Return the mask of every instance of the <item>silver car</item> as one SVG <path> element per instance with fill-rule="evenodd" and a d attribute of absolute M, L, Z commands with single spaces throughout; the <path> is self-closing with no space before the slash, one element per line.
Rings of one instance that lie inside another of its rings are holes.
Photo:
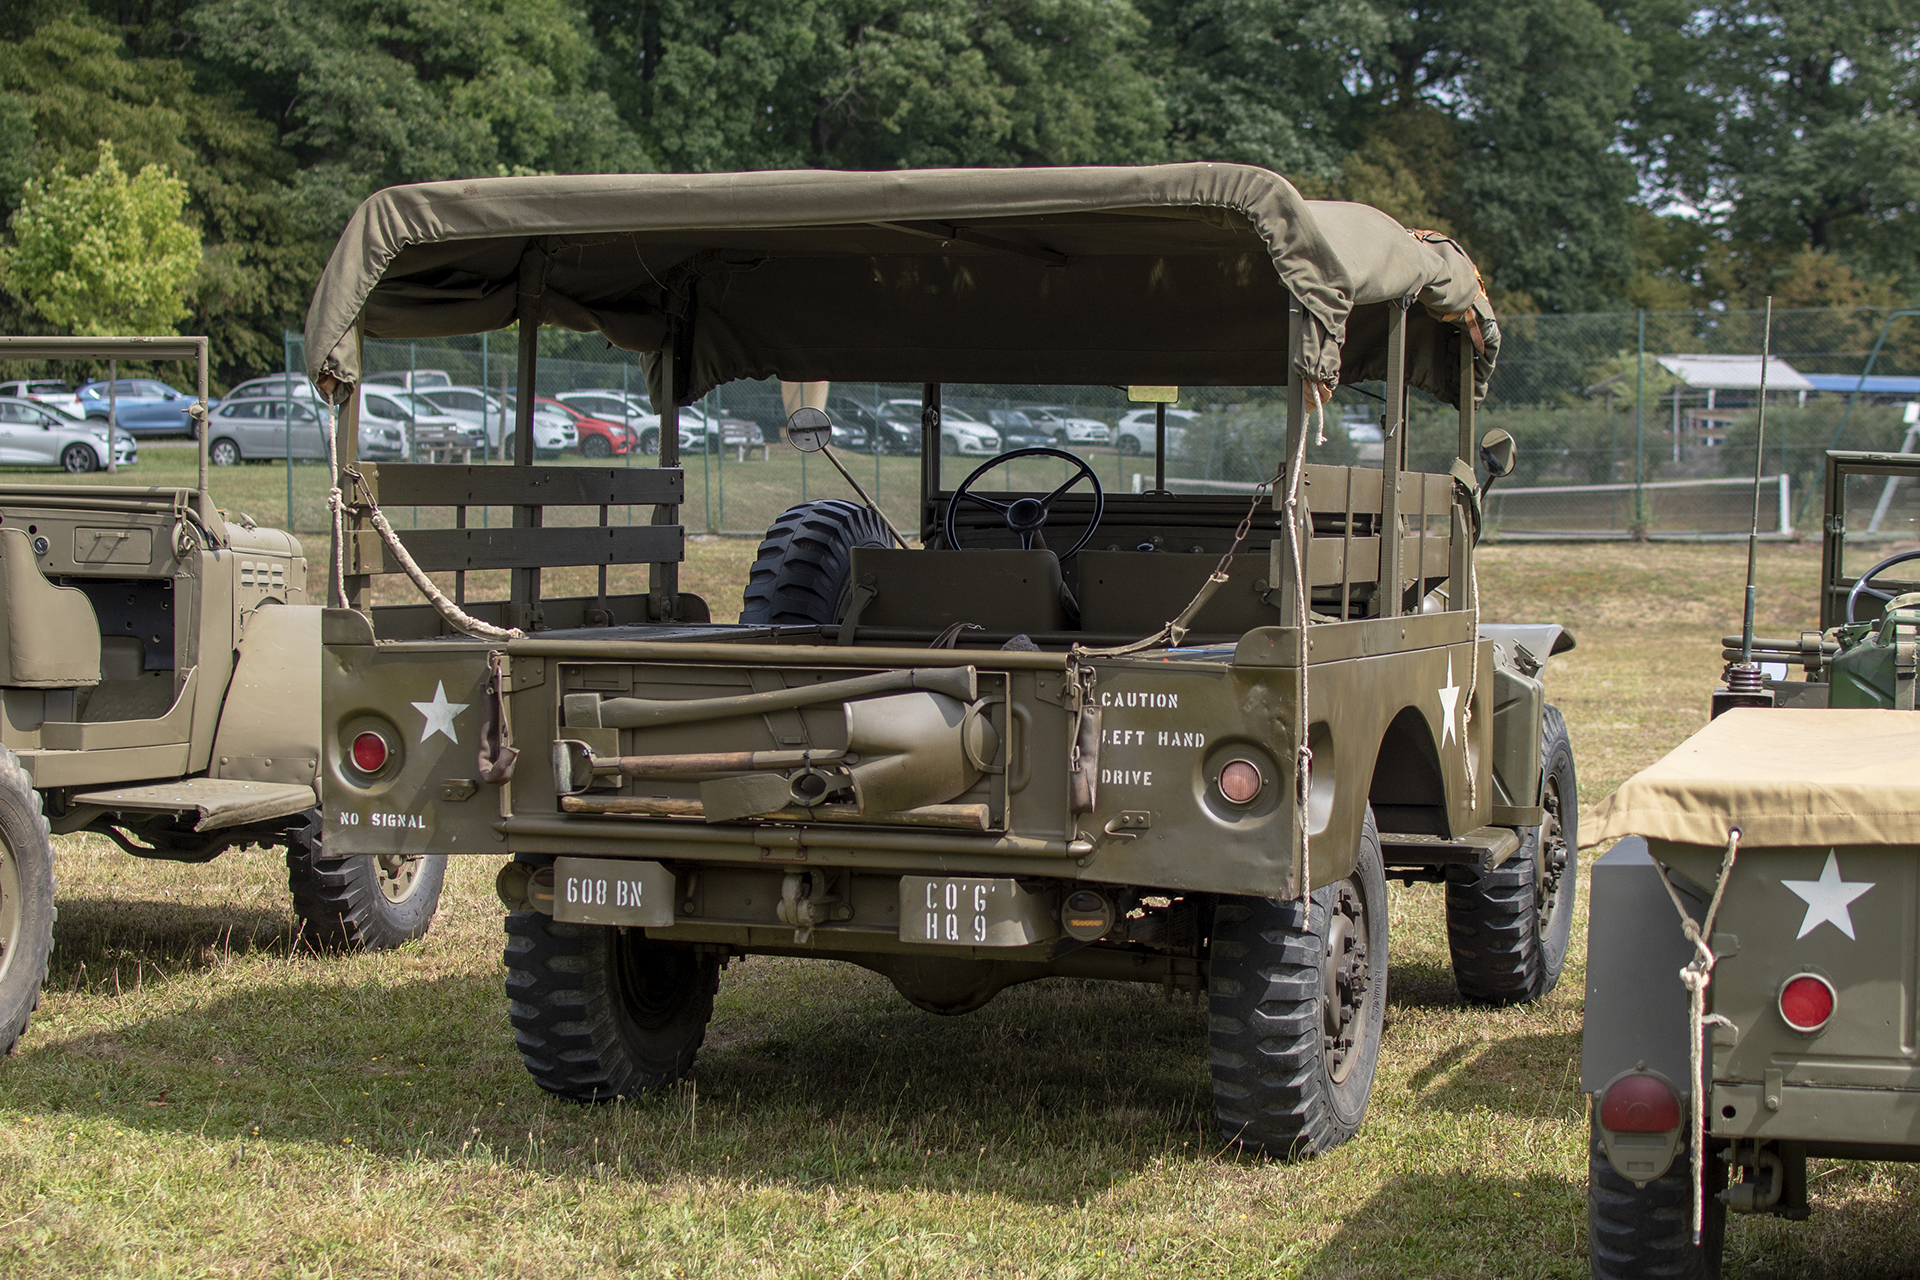
<path fill-rule="evenodd" d="M 325 420 L 313 398 L 289 400 L 284 394 L 277 397 L 237 399 L 230 396 L 213 412 L 209 425 L 209 460 L 216 466 L 229 466 L 255 459 L 325 459 Z M 404 457 L 407 442 L 402 426 L 362 415 L 358 435 L 360 456 L 368 460 L 389 460 Z"/>
<path fill-rule="evenodd" d="M 25 398 L 0 399 L 0 465 L 55 465 L 72 474 L 86 474 L 107 466 L 109 433 L 105 425 L 97 425 Z M 131 435 L 120 432 L 115 447 L 117 465 L 130 465 L 138 461 L 137 447 Z"/>
<path fill-rule="evenodd" d="M 1056 446 L 1063 448 L 1070 444 L 1104 445 L 1110 442 L 1113 430 L 1103 421 L 1074 415 L 1069 409 L 1058 406 L 1026 406 L 1021 409 L 1041 431 L 1051 435 Z"/>

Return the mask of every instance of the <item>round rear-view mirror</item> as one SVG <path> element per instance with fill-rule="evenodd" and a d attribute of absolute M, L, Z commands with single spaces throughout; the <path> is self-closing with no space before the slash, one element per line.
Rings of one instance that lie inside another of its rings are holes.
<path fill-rule="evenodd" d="M 1491 478 L 1503 478 L 1512 473 L 1517 463 L 1517 446 L 1512 436 L 1506 430 L 1495 428 L 1488 431 L 1482 438 L 1480 444 L 1480 460 Z"/>
<path fill-rule="evenodd" d="M 787 441 L 794 447 L 803 452 L 818 452 L 831 442 L 832 421 L 824 410 L 808 406 L 797 410 L 787 419 L 786 430 Z"/>

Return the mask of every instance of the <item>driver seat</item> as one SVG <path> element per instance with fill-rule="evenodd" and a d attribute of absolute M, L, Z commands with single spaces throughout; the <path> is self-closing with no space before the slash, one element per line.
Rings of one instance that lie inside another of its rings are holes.
<path fill-rule="evenodd" d="M 965 551 L 856 547 L 851 550 L 848 589 L 837 612 L 842 628 L 867 627 L 940 631 L 955 623 L 974 623 L 994 633 L 1046 633 L 1067 630 L 1071 626 L 1059 561 L 1053 552 L 1041 549 Z"/>

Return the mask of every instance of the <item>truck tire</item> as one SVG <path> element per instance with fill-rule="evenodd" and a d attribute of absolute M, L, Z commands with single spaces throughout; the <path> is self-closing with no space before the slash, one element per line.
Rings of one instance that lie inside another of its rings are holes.
<path fill-rule="evenodd" d="M 884 523 L 865 507 L 847 500 L 831 499 L 802 503 L 786 510 L 769 528 L 751 569 L 740 620 L 742 624 L 833 625 L 850 570 L 850 551 L 856 547 L 886 547 L 893 544 Z"/>
<path fill-rule="evenodd" d="M 444 884 L 446 855 L 424 855 L 406 860 L 397 873 L 389 872 L 374 855 L 365 854 L 328 858 L 321 849 L 321 817 L 316 809 L 307 826 L 290 837 L 287 846 L 289 882 L 301 936 L 318 950 L 375 951 L 392 949 L 428 934 Z"/>
<path fill-rule="evenodd" d="M 1726 1165 L 1720 1159 L 1710 1159 L 1701 1246 L 1695 1247 L 1691 1240 L 1693 1159 L 1683 1151 L 1663 1176 L 1641 1187 L 1621 1176 L 1604 1154 L 1596 1121 L 1591 1122 L 1588 1208 L 1590 1273 L 1594 1280 L 1642 1280 L 1651 1276 L 1669 1280 L 1718 1280 L 1725 1242 L 1726 1206 L 1715 1194 L 1726 1181 Z"/>
<path fill-rule="evenodd" d="M 1521 848 L 1498 867 L 1484 874 L 1469 868 L 1448 868 L 1446 888 L 1446 921 L 1457 988 L 1464 1000 L 1478 1004 L 1509 1005 L 1542 999 L 1555 988 L 1565 960 L 1577 891 L 1577 783 L 1571 744 L 1561 712 L 1548 705 L 1542 717 L 1542 803 L 1548 821 L 1541 827 L 1522 830 Z"/>
<path fill-rule="evenodd" d="M 1364 1118 L 1377 1066 L 1385 1007 L 1388 954 L 1386 887 L 1379 838 L 1369 806 L 1351 876 L 1313 891 L 1308 902 L 1222 897 L 1216 908 L 1212 933 L 1209 994 L 1211 1066 L 1216 1112 L 1228 1144 L 1274 1158 L 1302 1157 L 1326 1151 L 1353 1136 Z"/>
<path fill-rule="evenodd" d="M 55 918 L 53 860 L 48 823 L 43 815 L 41 801 L 19 759 L 11 751 L 0 747 L 0 1056 L 11 1055 L 37 1006 L 47 974 Z"/>
<path fill-rule="evenodd" d="M 525 1066 L 540 1088 L 563 1099 L 585 1103 L 604 1103 L 661 1089 L 689 1072 L 711 1017 L 719 970 L 715 957 L 690 948 L 649 942 L 640 930 L 561 922 L 536 911 L 518 911 L 507 914 L 506 981 L 510 1019 Z"/>

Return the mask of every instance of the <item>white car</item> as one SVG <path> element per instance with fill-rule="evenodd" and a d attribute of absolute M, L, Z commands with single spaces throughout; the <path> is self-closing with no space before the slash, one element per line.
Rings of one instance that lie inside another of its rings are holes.
<path fill-rule="evenodd" d="M 593 389 L 557 393 L 553 398 L 584 414 L 607 422 L 626 423 L 638 436 L 638 450 L 643 454 L 658 454 L 660 417 L 652 412 L 647 402 L 634 394 L 608 389 Z M 744 445 L 758 448 L 764 441 L 758 425 L 725 413 L 709 414 L 697 406 L 686 406 L 679 413 L 679 446 L 682 453 L 704 453 L 703 434 L 711 439 L 716 450 Z"/>
<path fill-rule="evenodd" d="M 1064 447 L 1069 444 L 1104 445 L 1110 442 L 1113 429 L 1101 421 L 1072 415 L 1069 409 L 1058 406 L 1025 406 L 1020 408 L 1039 429 L 1052 435 L 1056 446 Z"/>
<path fill-rule="evenodd" d="M 363 380 L 364 384 L 397 387 L 405 390 L 420 391 L 449 387 L 454 385 L 449 374 L 441 370 L 414 370 L 410 372 L 391 372 L 368 375 Z"/>
<path fill-rule="evenodd" d="M 945 456 L 996 456 L 1003 450 L 999 434 L 986 424 L 960 409 L 943 406 L 940 411 L 940 451 Z M 918 422 L 921 409 L 919 400 L 896 399 L 884 402 L 879 408 L 883 417 Z"/>
<path fill-rule="evenodd" d="M 0 383 L 0 398 L 23 398 L 58 409 L 73 417 L 84 417 L 85 411 L 79 395 L 65 383 L 57 380 L 25 380 Z"/>
<path fill-rule="evenodd" d="M 503 401 L 498 391 L 470 385 L 424 388 L 413 393 L 415 398 L 430 403 L 443 412 L 484 433 L 489 457 L 499 455 L 503 422 L 511 422 L 515 400 L 510 396 Z M 571 418 L 558 410 L 536 408 L 533 421 L 533 432 L 536 457 L 553 457 L 577 444 L 577 431 Z M 505 456 L 512 457 L 511 433 L 509 429 Z"/>
<path fill-rule="evenodd" d="M 107 427 L 18 396 L 11 399 L 0 398 L 0 463 L 16 465 L 57 465 L 70 474 L 85 474 L 106 467 L 109 444 Z M 133 437 L 121 430 L 115 443 L 116 462 L 123 466 L 138 462 L 137 448 Z"/>
<path fill-rule="evenodd" d="M 1116 429 L 1115 440 L 1119 452 L 1124 455 L 1151 455 L 1155 452 L 1156 410 L 1151 408 L 1130 411 L 1121 417 Z M 1187 426 L 1197 421 L 1196 412 L 1169 408 L 1166 412 L 1167 430 L 1167 448 L 1169 456 L 1178 456 L 1182 451 Z"/>

